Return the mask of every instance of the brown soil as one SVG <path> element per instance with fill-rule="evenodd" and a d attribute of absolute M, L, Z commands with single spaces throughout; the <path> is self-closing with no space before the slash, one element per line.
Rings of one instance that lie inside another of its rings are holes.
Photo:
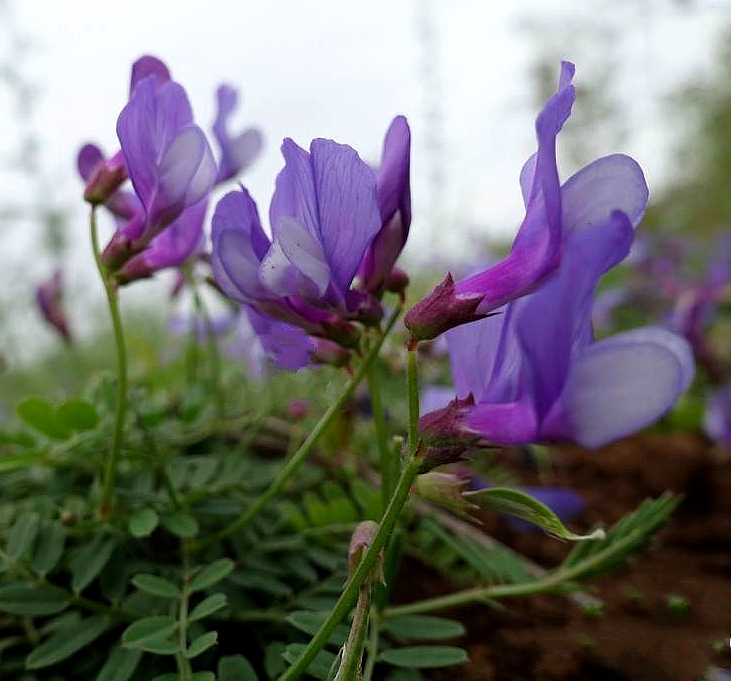
<path fill-rule="evenodd" d="M 603 613 L 591 616 L 565 597 L 542 596 L 505 602 L 505 607 L 472 606 L 443 613 L 462 620 L 469 631 L 462 643 L 469 651 L 470 661 L 461 667 L 429 672 L 431 681 L 520 681 L 524 680 L 611 681 L 676 681 L 702 678 L 710 666 L 731 669 L 731 459 L 718 454 L 703 437 L 685 434 L 666 435 L 644 434 L 592 453 L 571 447 L 555 452 L 553 484 L 572 487 L 588 502 L 584 514 L 569 525 L 584 531 L 601 523 L 608 526 L 647 497 L 671 490 L 685 495 L 669 526 L 660 533 L 651 547 L 620 571 L 597 580 L 594 594 L 604 602 Z M 556 564 L 570 547 L 545 535 L 514 531 L 503 520 L 486 517 L 485 528 L 488 533 L 546 568 Z M 449 591 L 437 575 L 424 575 L 420 566 L 406 564 L 397 598 L 402 602 Z M 681 597 L 689 604 L 686 614 L 672 610 L 667 598 Z M 523 475 L 526 484 L 537 484 L 529 475 Z"/>

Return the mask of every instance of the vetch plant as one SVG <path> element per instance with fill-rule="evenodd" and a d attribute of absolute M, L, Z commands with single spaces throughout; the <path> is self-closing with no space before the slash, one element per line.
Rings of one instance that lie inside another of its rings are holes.
<path fill-rule="evenodd" d="M 536 119 L 538 149 L 520 175 L 527 213 L 506 259 L 455 284 L 450 274 L 405 316 L 409 339 L 398 333 L 411 277 L 397 264 L 411 227 L 410 129 L 405 116 L 395 116 L 386 134 L 379 168 L 371 168 L 351 146 L 321 137 L 304 146 L 285 138 L 266 232 L 253 199 L 244 185 L 224 195 L 212 209 L 209 254 L 206 237 L 211 190 L 249 167 L 263 145 L 255 128 L 233 136 L 227 126 L 237 95 L 229 86 L 219 87 L 214 132 L 218 162 L 184 92 L 161 60 L 147 55 L 133 65 L 130 97 L 116 124 L 121 150 L 110 158 L 88 144 L 77 157 L 90 214 L 92 249 L 109 305 L 117 356 L 117 374 L 93 376 L 82 397 L 52 401 L 33 396 L 17 405 L 22 428 L 1 434 L 9 449 L 0 460 L 1 608 L 6 635 L 0 641 L 0 675 L 34 680 L 52 672 L 65 679 L 194 681 L 315 678 L 370 681 L 391 667 L 410 670 L 462 664 L 468 655 L 458 644 L 464 625 L 438 613 L 444 608 L 543 593 L 560 593 L 622 564 L 645 546 L 678 504 L 671 494 L 648 501 L 607 529 L 572 532 L 563 521 L 581 510 L 582 500 L 569 490 L 477 482 L 441 465 L 516 444 L 572 441 L 593 449 L 648 425 L 665 413 L 693 379 L 692 354 L 685 340 L 661 328 L 640 329 L 595 342 L 590 319 L 597 280 L 626 256 L 647 200 L 647 187 L 637 162 L 620 154 L 597 160 L 560 185 L 555 142 L 574 105 L 573 64 L 561 64 L 558 88 Z M 154 365 L 132 380 L 118 300 L 121 288 L 174 266 L 196 305 L 186 327 L 189 347 L 179 364 Z M 466 517 L 479 507 L 511 516 L 576 545 L 560 565 L 537 573 L 513 550 L 443 527 L 430 513 L 436 503 Z M 456 399 L 419 417 L 419 365 L 437 358 L 419 354 L 419 344 L 447 331 Z M 443 574 L 469 580 L 447 595 L 391 605 L 404 552 L 430 557 Z M 226 297 L 225 327 L 240 326 L 233 359 L 226 356 L 225 331 L 208 312 L 201 289 Z M 96 217 L 101 205 L 115 218 L 115 232 L 101 248 Z M 208 353 L 209 374 L 190 370 L 192 353 Z M 361 383 L 367 383 L 367 420 L 353 402 Z"/>

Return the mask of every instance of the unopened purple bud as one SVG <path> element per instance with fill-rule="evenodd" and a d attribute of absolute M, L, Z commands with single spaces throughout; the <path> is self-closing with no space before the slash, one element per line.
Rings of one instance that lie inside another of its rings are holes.
<path fill-rule="evenodd" d="M 299 421 L 305 418 L 309 411 L 309 406 L 307 401 L 295 400 L 288 405 L 287 411 L 289 416 L 294 420 Z"/>
<path fill-rule="evenodd" d="M 484 296 L 478 294 L 474 295 L 457 295 L 453 278 L 451 273 L 447 273 L 445 279 L 428 295 L 414 306 L 405 316 L 404 323 L 411 333 L 411 345 L 419 341 L 434 339 L 442 333 L 456 326 L 486 318 L 486 314 L 478 313 L 477 310 Z"/>
<path fill-rule="evenodd" d="M 120 152 L 110 159 L 106 160 L 102 158 L 96 163 L 88 176 L 84 196 L 85 201 L 93 205 L 102 205 L 110 199 L 127 178 L 127 171 L 122 153 Z M 87 145 L 79 152 L 79 167 L 83 162 L 83 157 L 89 149 L 94 149 L 93 145 Z"/>
<path fill-rule="evenodd" d="M 64 308 L 63 303 L 63 284 L 62 275 L 60 270 L 56 270 L 51 277 L 39 285 L 36 291 L 36 301 L 43 317 L 48 323 L 56 329 L 66 343 L 73 344 L 73 339 Z"/>
<path fill-rule="evenodd" d="M 410 279 L 407 273 L 399 267 L 394 267 L 391 272 L 386 282 L 386 290 L 393 293 L 402 294 L 408 286 Z"/>

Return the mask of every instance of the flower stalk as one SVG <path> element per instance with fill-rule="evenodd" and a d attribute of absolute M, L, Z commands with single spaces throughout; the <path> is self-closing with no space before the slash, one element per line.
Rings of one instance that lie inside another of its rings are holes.
<path fill-rule="evenodd" d="M 124 335 L 118 303 L 116 286 L 101 258 L 97 229 L 96 206 L 92 205 L 90 213 L 90 229 L 92 248 L 95 262 L 101 279 L 104 286 L 111 318 L 117 356 L 117 395 L 115 419 L 111 449 L 107 458 L 103 476 L 102 492 L 99 507 L 99 516 L 106 520 L 112 516 L 114 503 L 114 484 L 123 438 L 123 431 L 127 400 L 128 374 L 126 351 Z"/>

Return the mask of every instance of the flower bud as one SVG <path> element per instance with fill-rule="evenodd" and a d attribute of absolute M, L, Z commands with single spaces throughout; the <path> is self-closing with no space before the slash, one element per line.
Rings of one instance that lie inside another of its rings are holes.
<path fill-rule="evenodd" d="M 483 299 L 484 295 L 457 295 L 453 278 L 451 273 L 447 273 L 445 279 L 428 295 L 414 306 L 405 316 L 404 323 L 411 333 L 411 343 L 415 345 L 417 341 L 434 339 L 442 333 L 456 326 L 481 319 L 487 316 L 476 311 Z"/>
<path fill-rule="evenodd" d="M 359 566 L 364 554 L 369 548 L 378 530 L 378 523 L 368 520 L 359 523 L 356 527 L 351 538 L 348 554 L 348 577 L 351 578 Z M 381 551 L 378 556 L 371 578 L 375 577 L 380 582 L 385 584 L 385 579 L 383 573 L 383 552 Z"/>
<path fill-rule="evenodd" d="M 470 481 L 454 474 L 432 471 L 418 476 L 415 483 L 417 493 L 425 499 L 460 515 L 465 515 L 469 512 L 480 507 L 468 501 L 463 494 Z"/>

